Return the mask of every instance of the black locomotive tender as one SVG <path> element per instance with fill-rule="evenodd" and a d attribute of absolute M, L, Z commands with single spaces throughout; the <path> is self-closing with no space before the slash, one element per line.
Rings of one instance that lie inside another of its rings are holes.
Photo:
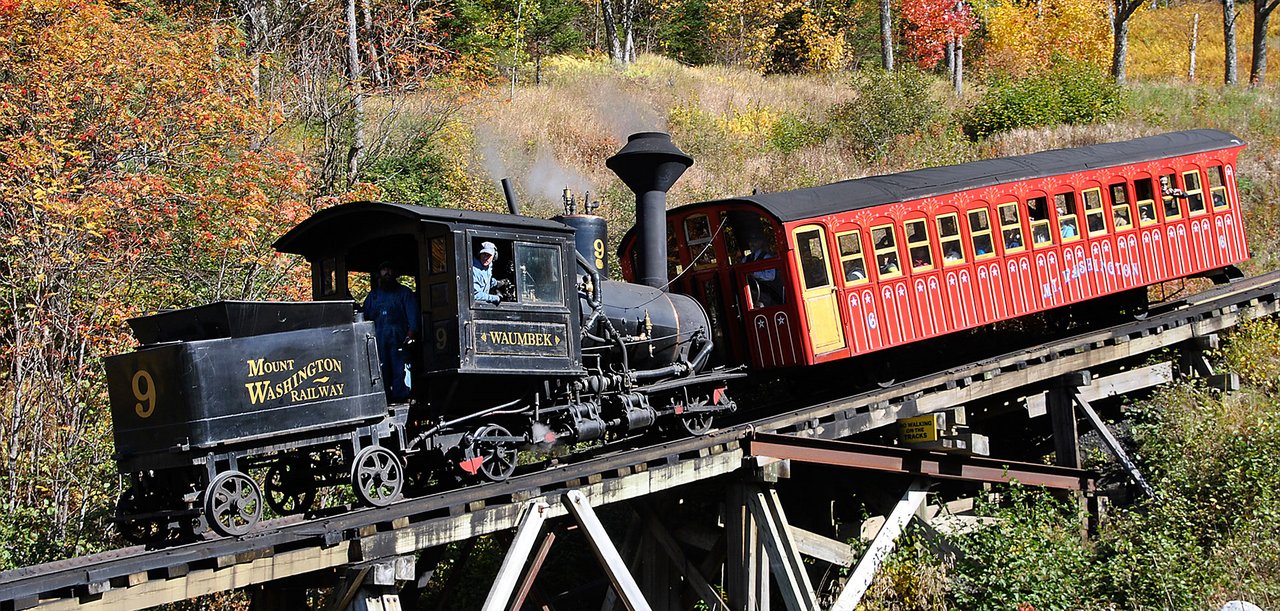
<path fill-rule="evenodd" d="M 106 360 L 119 468 L 132 482 L 119 501 L 117 520 L 126 538 L 144 543 L 201 533 L 207 526 L 224 535 L 243 535 L 262 517 L 264 504 L 280 515 L 309 510 L 319 487 L 349 482 L 359 502 L 382 507 L 401 496 L 407 474 L 423 482 L 432 476 L 497 481 L 512 475 L 520 449 L 625 436 L 659 423 L 679 423 L 693 435 L 710 430 L 713 416 L 736 408 L 724 391 L 726 381 L 742 374 L 706 366 L 712 348 L 708 316 L 693 298 L 665 293 L 665 236 L 649 236 L 656 274 L 641 285 L 605 280 L 605 227 L 599 216 L 568 214 L 550 221 L 523 217 L 509 192 L 510 215 L 366 202 L 342 205 L 316 213 L 275 242 L 278 251 L 303 255 L 311 265 L 314 303 L 222 302 L 130 320 L 139 349 Z M 407 403 L 387 403 L 373 327 L 355 310 L 350 284 L 389 260 L 410 279 L 419 297 L 421 349 L 410 355 L 413 396 Z M 662 134 L 636 134 L 608 164 L 638 193 L 640 225 L 651 232 L 665 230 L 665 192 L 692 162 Z M 515 290 L 497 306 L 473 300 L 470 264 L 482 241 L 499 247 L 495 277 L 509 279 Z"/>

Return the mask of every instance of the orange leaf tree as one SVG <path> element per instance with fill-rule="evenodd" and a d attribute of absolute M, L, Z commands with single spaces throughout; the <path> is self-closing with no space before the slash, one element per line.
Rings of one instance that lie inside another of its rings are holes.
<path fill-rule="evenodd" d="M 909 51 L 921 69 L 931 69 L 942 59 L 948 43 L 961 39 L 968 35 L 976 26 L 976 19 L 970 7 L 965 2 L 954 0 L 903 0 L 900 13 L 907 24 L 905 38 Z"/>
<path fill-rule="evenodd" d="M 99 357 L 126 346 L 122 319 L 152 310 L 220 298 L 253 298 L 280 294 L 289 265 L 268 249 L 272 238 L 311 209 L 304 192 L 309 181 L 306 167 L 291 155 L 262 146 L 259 136 L 274 118 L 254 100 L 234 32 L 220 27 L 191 27 L 153 12 L 144 17 L 96 0 L 19 0 L 0 4 L 0 202 L 0 404 L 0 537 L 11 543 L 0 551 L 0 569 L 103 546 L 102 531 L 116 487 Z"/>

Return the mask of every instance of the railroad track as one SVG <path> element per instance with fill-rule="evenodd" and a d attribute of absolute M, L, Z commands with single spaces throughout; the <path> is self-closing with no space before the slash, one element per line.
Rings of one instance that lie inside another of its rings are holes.
<path fill-rule="evenodd" d="M 407 499 L 382 508 L 358 509 L 337 515 L 307 519 L 297 516 L 267 521 L 245 537 L 205 540 L 158 550 L 130 547 L 0 573 L 0 611 L 36 608 L 140 608 L 334 567 L 375 561 L 514 527 L 527 500 L 545 497 L 552 518 L 566 511 L 556 498 L 569 488 L 579 490 L 596 506 L 630 499 L 738 471 L 747 457 L 740 443 L 755 432 L 781 433 L 836 440 L 892 424 L 898 419 L 932 412 L 990 396 L 1044 384 L 1046 380 L 1092 367 L 1113 365 L 1228 328 L 1248 319 L 1280 313 L 1280 271 L 1213 288 L 1173 304 L 1143 320 L 1098 330 L 954 367 L 891 386 L 776 414 L 729 425 L 702 437 L 663 441 L 641 448 L 607 452 L 561 464 L 545 465 L 504 482 L 474 486 Z"/>

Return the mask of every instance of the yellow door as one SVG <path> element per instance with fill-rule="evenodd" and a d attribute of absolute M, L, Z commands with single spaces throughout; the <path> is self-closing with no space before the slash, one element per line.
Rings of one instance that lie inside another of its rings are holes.
<path fill-rule="evenodd" d="M 801 275 L 802 297 L 808 323 L 810 344 L 815 355 L 821 354 L 840 349 L 846 346 L 841 322 L 837 292 L 832 280 L 824 229 L 817 225 L 805 225 L 792 230 L 795 243 L 796 266 Z"/>

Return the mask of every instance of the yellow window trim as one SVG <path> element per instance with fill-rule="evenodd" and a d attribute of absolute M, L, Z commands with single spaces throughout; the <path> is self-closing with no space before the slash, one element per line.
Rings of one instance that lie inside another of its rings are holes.
<path fill-rule="evenodd" d="M 867 269 L 865 258 L 865 253 L 860 238 L 860 229 L 850 230 L 835 234 L 839 258 L 841 264 L 838 270 L 843 286 L 852 286 L 864 284 L 870 282 L 869 273 Z M 862 261 L 863 274 L 863 278 L 857 279 L 851 282 L 845 277 L 844 270 L 844 262 L 857 259 Z M 859 245 L 860 250 L 856 254 L 846 255 L 840 250 L 841 238 L 849 235 L 854 235 Z"/>
<path fill-rule="evenodd" d="M 873 242 L 873 253 L 875 256 L 875 262 L 874 266 L 877 270 L 878 278 L 882 280 L 898 278 L 904 275 L 901 259 L 901 254 L 897 248 L 895 228 L 893 224 L 876 225 L 870 228 L 873 241 L 877 229 L 887 228 L 893 243 L 892 247 L 878 248 Z M 897 260 L 897 271 L 888 273 L 880 271 L 880 258 L 882 254 L 893 254 Z"/>

